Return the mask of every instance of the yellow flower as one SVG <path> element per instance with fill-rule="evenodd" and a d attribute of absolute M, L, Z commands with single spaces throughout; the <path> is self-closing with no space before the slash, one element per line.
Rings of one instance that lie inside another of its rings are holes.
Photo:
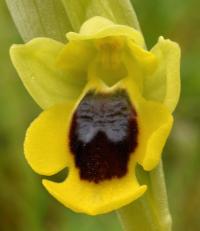
<path fill-rule="evenodd" d="M 48 38 L 36 38 L 24 45 L 14 45 L 11 49 L 11 58 L 24 84 L 32 96 L 44 110 L 33 122 L 27 130 L 24 146 L 25 156 L 34 171 L 42 175 L 50 176 L 68 167 L 68 175 L 64 181 L 59 183 L 44 179 L 42 184 L 53 196 L 67 207 L 77 212 L 82 212 L 92 215 L 104 213 L 117 209 L 135 200 L 145 192 L 147 185 L 139 185 L 135 173 L 135 168 L 138 163 L 147 171 L 151 170 L 159 163 L 162 150 L 171 129 L 173 121 L 172 113 L 178 101 L 180 89 L 179 71 L 180 53 L 179 46 L 175 43 L 160 37 L 158 42 L 150 52 L 145 49 L 143 35 L 138 31 L 125 25 L 117 25 L 103 17 L 94 17 L 85 22 L 78 33 L 71 32 L 67 34 L 68 44 L 63 44 Z"/>

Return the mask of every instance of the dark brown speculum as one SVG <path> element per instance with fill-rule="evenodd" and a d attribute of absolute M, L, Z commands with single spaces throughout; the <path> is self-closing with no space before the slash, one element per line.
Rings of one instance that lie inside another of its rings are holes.
<path fill-rule="evenodd" d="M 138 131 L 137 120 L 136 121 L 137 116 L 134 108 L 133 107 L 125 90 L 118 90 L 117 92 L 111 93 L 97 93 L 91 92 L 87 93 L 78 106 L 73 116 L 70 131 L 70 148 L 75 160 L 75 165 L 79 170 L 80 178 L 92 182 L 98 183 L 104 180 L 107 180 L 115 177 L 119 178 L 124 176 L 128 170 L 128 163 L 131 155 L 137 146 Z"/>

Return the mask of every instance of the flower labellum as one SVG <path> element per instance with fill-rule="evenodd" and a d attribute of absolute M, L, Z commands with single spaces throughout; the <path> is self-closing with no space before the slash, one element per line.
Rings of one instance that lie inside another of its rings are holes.
<path fill-rule="evenodd" d="M 180 61 L 180 47 L 175 43 L 160 36 L 158 43 L 149 52 L 145 49 L 143 36 L 140 32 L 128 26 L 118 25 L 103 17 L 93 17 L 83 24 L 79 33 L 71 32 L 67 34 L 68 43 L 64 44 L 48 38 L 36 38 L 24 45 L 12 45 L 11 50 L 11 58 L 16 69 L 25 86 L 35 100 L 44 110 L 32 123 L 27 131 L 24 146 L 25 156 L 32 169 L 42 175 L 51 176 L 68 167 L 68 175 L 62 183 L 44 179 L 42 184 L 54 197 L 67 207 L 77 212 L 81 212 L 93 215 L 105 213 L 119 208 L 139 198 L 148 187 L 138 183 L 135 173 L 135 168 L 137 164 L 143 165 L 144 170 L 149 171 L 156 167 L 160 160 L 163 147 L 170 132 L 173 121 L 172 113 L 176 106 L 180 91 L 179 69 Z"/>
<path fill-rule="evenodd" d="M 104 180 L 108 180 L 116 177 L 121 178 L 127 173 L 127 166 L 129 159 L 129 155 L 134 152 L 134 151 L 137 146 L 137 139 L 138 131 L 136 119 L 136 114 L 131 104 L 125 91 L 123 92 L 117 92 L 110 94 L 96 94 L 92 92 L 87 93 L 84 97 L 74 113 L 70 133 L 70 143 L 71 151 L 75 156 L 75 163 L 78 168 L 80 168 L 80 178 L 93 182 L 98 183 Z"/>

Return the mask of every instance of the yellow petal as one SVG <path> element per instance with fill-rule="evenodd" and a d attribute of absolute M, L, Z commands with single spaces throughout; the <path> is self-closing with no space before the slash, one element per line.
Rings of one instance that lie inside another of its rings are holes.
<path fill-rule="evenodd" d="M 104 213 L 112 211 L 129 203 L 135 200 L 139 197 L 144 193 L 146 189 L 146 185 L 140 186 L 138 183 L 135 174 L 135 168 L 136 162 L 134 152 L 130 157 L 128 164 L 128 170 L 125 176 L 118 178 L 116 177 L 109 180 L 104 180 L 97 183 L 91 182 L 80 177 L 80 172 L 79 168 L 75 165 L 75 160 L 70 162 L 69 169 L 69 174 L 65 181 L 61 183 L 58 183 L 46 180 L 43 180 L 43 184 L 48 191 L 59 201 L 67 207 L 71 209 L 76 212 L 80 212 L 85 213 L 91 215 L 95 215 Z M 77 106 L 81 100 L 87 92 L 91 92 L 93 90 L 97 93 L 110 93 L 118 89 L 119 86 L 117 85 L 111 88 L 106 86 L 101 80 L 94 78 L 87 85 L 81 97 L 77 102 Z M 68 153 L 74 158 L 75 155 Z M 68 137 L 70 131 L 68 129 Z"/>
<path fill-rule="evenodd" d="M 134 155 L 138 156 L 137 157 L 137 161 L 143 166 L 145 170 L 152 170 L 159 162 L 161 158 L 162 151 L 167 139 L 172 127 L 173 122 L 173 118 L 167 107 L 163 104 L 157 102 L 149 101 L 145 100 L 140 94 L 139 90 L 135 86 L 131 78 L 127 78 L 124 82 L 124 84 L 135 107 L 138 117 L 139 138 L 138 139 L 138 147 Z"/>
<path fill-rule="evenodd" d="M 48 191 L 59 201 L 67 207 L 71 209 L 76 212 L 89 214 L 90 215 L 96 215 L 106 213 L 112 211 L 129 203 L 135 200 L 139 197 L 144 193 L 146 189 L 146 185 L 140 186 L 138 184 L 135 176 L 133 173 L 121 179 L 114 179 L 102 182 L 97 184 L 90 182 L 80 180 L 78 172 L 75 168 L 70 168 L 70 173 L 68 177 L 65 181 L 61 183 L 57 183 L 47 180 L 43 180 L 43 184 Z"/>
<path fill-rule="evenodd" d="M 141 132 L 140 137 L 140 145 L 141 149 L 139 151 L 138 155 L 139 163 L 143 166 L 145 170 L 149 171 L 153 169 L 160 162 L 161 156 L 163 149 L 172 127 L 173 122 L 173 118 L 166 107 L 161 104 L 148 101 L 150 102 L 144 102 L 140 109 L 140 116 L 141 120 L 140 127 Z"/>
<path fill-rule="evenodd" d="M 172 127 L 173 123 L 173 117 L 168 109 L 165 105 L 161 103 L 148 100 L 142 97 L 140 90 L 132 77 L 133 76 L 129 76 L 111 87 L 106 86 L 102 81 L 95 78 L 90 81 L 83 92 L 82 98 L 85 93 L 93 88 L 97 92 L 103 92 L 107 93 L 116 91 L 118 89 L 123 89 L 127 92 L 129 96 L 133 106 L 136 111 L 138 120 L 139 135 L 138 140 L 138 146 L 134 153 L 130 158 L 130 164 L 136 159 L 143 166 L 145 170 L 151 170 L 159 163 L 163 149 L 168 137 Z"/>
<path fill-rule="evenodd" d="M 94 46 L 92 46 L 91 42 L 85 41 L 71 41 L 65 45 L 60 54 L 58 57 L 58 63 L 60 67 L 69 71 L 75 71 L 80 72 L 87 71 L 89 63 L 94 59 L 95 52 L 94 50 Z M 79 81 L 83 81 L 81 78 L 83 78 L 83 73 L 81 77 Z"/>
<path fill-rule="evenodd" d="M 131 39 L 132 40 L 138 45 L 143 47 L 144 45 L 144 40 L 142 34 L 138 31 L 128 26 L 115 24 L 111 21 L 105 18 L 98 16 L 91 18 L 85 22 L 82 26 L 80 30 L 80 33 L 68 32 L 67 35 L 68 40 L 83 40 L 94 39 L 98 39 L 111 36 L 124 36 Z"/>
<path fill-rule="evenodd" d="M 68 104 L 58 105 L 54 106 L 47 110 L 41 113 L 32 123 L 28 129 L 26 135 L 24 146 L 25 156 L 28 162 L 32 166 L 33 170 L 42 175 L 52 175 L 58 172 L 68 165 L 70 160 L 71 155 L 68 154 L 67 128 L 69 123 L 68 122 L 73 107 L 73 103 L 66 103 Z"/>
<path fill-rule="evenodd" d="M 164 103 L 169 109 L 172 113 L 175 108 L 179 99 L 180 91 L 180 48 L 177 43 L 171 41 L 167 39 L 166 41 L 163 37 L 160 37 L 158 43 L 152 48 L 151 52 L 156 56 L 158 61 L 158 65 L 156 71 L 151 75 L 147 75 L 144 81 L 144 94 L 145 98 L 156 101 Z"/>
<path fill-rule="evenodd" d="M 64 46 L 63 44 L 54 40 L 47 38 L 36 38 L 24 45 L 12 45 L 10 52 L 12 61 L 23 83 L 31 95 L 38 104 L 44 109 L 45 109 L 55 104 L 61 103 L 67 100 L 75 99 L 80 93 L 84 85 L 84 81 L 80 83 L 77 79 L 63 71 L 58 68 L 57 63 L 57 57 L 60 53 Z"/>
<path fill-rule="evenodd" d="M 131 41 L 128 41 L 128 47 L 130 48 L 131 54 L 135 59 L 137 61 L 137 65 L 140 67 L 143 72 L 143 74 L 150 74 L 155 71 L 155 69 L 157 65 L 157 60 L 154 54 L 153 53 L 146 50 L 136 44 Z"/>
<path fill-rule="evenodd" d="M 171 116 L 166 107 L 160 104 L 143 99 L 137 86 L 131 77 L 129 77 L 111 87 L 106 86 L 101 80 L 95 78 L 90 80 L 85 88 L 81 97 L 76 101 L 77 106 L 87 92 L 93 90 L 97 93 L 112 93 L 119 89 L 126 90 L 129 96 L 137 115 L 138 130 L 139 132 L 136 149 L 130 155 L 127 167 L 127 172 L 122 177 L 103 180 L 96 183 L 80 177 L 80 170 L 75 163 L 74 155 L 70 151 L 70 143 L 68 139 L 70 132 L 70 126 L 72 119 L 72 113 L 77 107 L 71 107 L 67 112 L 64 106 L 60 106 L 54 107 L 45 112 L 33 124 L 28 132 L 25 144 L 26 158 L 35 170 L 41 174 L 49 175 L 62 169 L 63 167 L 68 166 L 69 170 L 69 174 L 63 183 L 58 183 L 47 180 L 43 180 L 43 184 L 48 191 L 59 201 L 67 207 L 76 212 L 86 213 L 90 215 L 96 215 L 112 211 L 132 202 L 142 195 L 146 189 L 145 185 L 140 186 L 135 175 L 135 166 L 138 161 L 146 170 L 150 170 L 158 164 L 163 146 L 167 138 L 171 125 Z"/>
<path fill-rule="evenodd" d="M 137 44 L 130 40 L 127 40 L 127 48 L 128 46 L 127 52 L 124 53 L 124 64 L 125 64 L 128 75 L 132 78 L 137 85 L 140 91 L 143 92 L 144 79 L 146 75 L 148 75 L 154 72 L 157 66 L 157 59 L 154 54 L 137 45 Z"/>

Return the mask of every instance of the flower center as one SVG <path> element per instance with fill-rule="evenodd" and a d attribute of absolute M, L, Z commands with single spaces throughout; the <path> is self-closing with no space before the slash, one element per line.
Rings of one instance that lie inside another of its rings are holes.
<path fill-rule="evenodd" d="M 123 39 L 119 37 L 105 37 L 107 38 L 100 39 L 96 41 L 96 44 L 95 44 L 101 57 L 101 61 L 102 63 L 105 67 L 114 69 L 118 67 L 120 65 L 121 59 L 120 61 L 121 52 L 123 51 L 124 45 L 124 39 Z"/>
<path fill-rule="evenodd" d="M 96 66 L 96 70 L 97 74 L 108 86 L 112 86 L 123 78 L 127 76 L 127 69 L 124 63 L 124 58 L 123 60 L 126 45 L 125 40 L 125 39 L 119 36 L 120 37 L 108 37 L 96 40 L 95 42 L 95 46 L 97 49 Z"/>
<path fill-rule="evenodd" d="M 137 145 L 138 128 L 136 118 L 136 113 L 131 103 L 127 94 L 123 89 L 114 93 L 97 93 L 91 92 L 87 93 L 78 106 L 73 116 L 70 132 L 70 145 L 71 151 L 74 156 L 76 166 L 79 170 L 80 178 L 89 181 L 97 183 L 116 177 L 119 178 L 123 177 L 128 171 L 128 163 L 131 153 L 133 153 Z"/>

